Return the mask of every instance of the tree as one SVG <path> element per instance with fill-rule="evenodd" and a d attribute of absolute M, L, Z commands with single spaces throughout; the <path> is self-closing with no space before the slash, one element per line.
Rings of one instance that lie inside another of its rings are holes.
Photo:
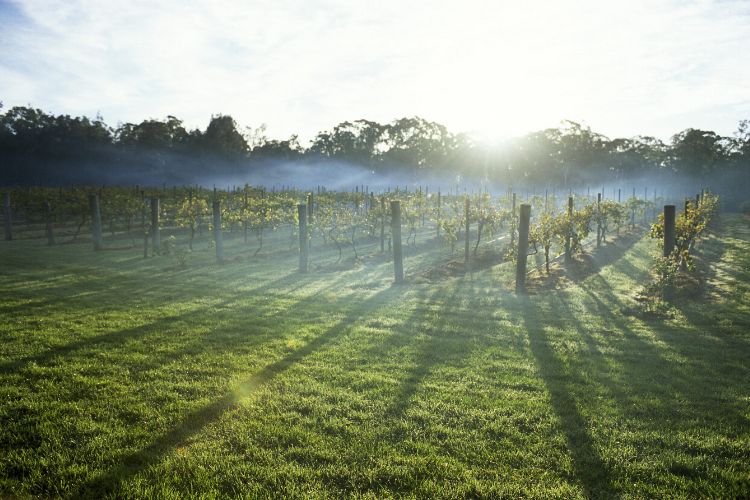
<path fill-rule="evenodd" d="M 593 132 L 591 128 L 569 120 L 564 120 L 555 141 L 559 146 L 559 164 L 562 171 L 558 178 L 564 186 L 568 186 L 572 173 L 578 171 L 585 172 L 602 177 L 608 174 L 606 157 L 609 146 L 609 140 L 606 136 Z"/>
<path fill-rule="evenodd" d="M 202 137 L 202 144 L 204 152 L 210 153 L 226 159 L 236 159 L 245 156 L 248 150 L 248 146 L 246 140 L 238 130 L 237 124 L 231 116 L 227 115 L 214 115 L 212 118 L 205 132 Z"/>
<path fill-rule="evenodd" d="M 515 140 L 509 145 L 508 168 L 508 181 L 514 184 L 527 183 L 549 182 L 554 171 L 551 166 L 560 164 L 559 132 L 555 129 L 549 129 L 542 131 L 530 133 Z"/>
<path fill-rule="evenodd" d="M 387 127 L 376 122 L 365 120 L 358 120 L 351 122 L 343 122 L 337 125 L 330 131 L 324 131 L 317 134 L 309 149 L 310 153 L 339 159 L 367 166 L 371 168 L 375 166 L 380 156 L 384 151 L 385 132 Z"/>
<path fill-rule="evenodd" d="M 288 161 L 300 158 L 305 150 L 300 146 L 297 135 L 293 135 L 287 140 L 270 140 L 266 139 L 261 143 L 254 146 L 250 152 L 251 159 L 266 160 L 275 159 Z"/>
<path fill-rule="evenodd" d="M 102 164 L 110 160 L 109 149 L 112 143 L 112 131 L 98 115 L 94 121 L 84 117 L 71 117 L 67 115 L 54 116 L 41 110 L 28 107 L 13 107 L 0 116 L 0 158 L 4 166 L 4 179 L 14 182 L 56 182 L 64 173 L 59 168 L 62 163 L 75 164 L 79 170 L 91 164 Z"/>
<path fill-rule="evenodd" d="M 445 166 L 450 155 L 456 145 L 456 138 L 442 125 L 435 122 L 431 122 L 419 117 L 397 119 L 386 127 L 384 144 L 385 150 L 383 155 L 384 161 L 390 164 L 403 166 L 422 171 Z"/>
<path fill-rule="evenodd" d="M 731 155 L 731 163 L 736 168 L 743 169 L 748 169 L 750 166 L 750 120 L 741 120 L 738 125 L 738 129 L 734 134 L 734 139 L 732 140 Z"/>
<path fill-rule="evenodd" d="M 119 144 L 125 146 L 134 146 L 143 147 L 151 149 L 161 149 L 166 150 L 178 148 L 187 143 L 189 135 L 183 126 L 182 121 L 171 115 L 164 121 L 160 121 L 151 119 L 142 121 L 141 123 L 136 125 L 129 123 L 119 126 L 115 134 L 116 139 Z"/>
<path fill-rule="evenodd" d="M 711 131 L 688 128 L 672 137 L 672 143 L 669 152 L 668 163 L 673 170 L 684 174 L 704 176 L 712 173 L 726 161 L 728 154 L 728 140 Z"/>

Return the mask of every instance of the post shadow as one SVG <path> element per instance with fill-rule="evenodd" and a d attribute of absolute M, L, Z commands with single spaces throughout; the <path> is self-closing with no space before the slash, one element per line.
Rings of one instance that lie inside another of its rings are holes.
<path fill-rule="evenodd" d="M 521 318 L 529 337 L 529 345 L 540 373 L 550 394 L 550 402 L 560 420 L 561 429 L 566 438 L 576 476 L 580 480 L 586 497 L 591 498 L 616 498 L 619 494 L 618 489 L 613 485 L 609 466 L 602 459 L 595 447 L 594 440 L 588 429 L 588 424 L 579 411 L 574 397 L 566 386 L 569 378 L 563 363 L 559 361 L 550 345 L 542 325 L 536 317 L 541 312 L 531 304 L 534 299 L 524 296 L 518 296 L 517 304 L 521 312 Z"/>
<path fill-rule="evenodd" d="M 374 294 L 348 314 L 303 347 L 284 357 L 271 363 L 241 383 L 237 389 L 232 389 L 214 401 L 185 415 L 181 422 L 155 440 L 138 450 L 120 457 L 115 465 L 101 475 L 86 482 L 78 489 L 76 496 L 90 498 L 99 498 L 116 495 L 119 484 L 135 476 L 144 470 L 162 460 L 170 451 L 222 417 L 225 413 L 237 407 L 238 394 L 240 398 L 249 397 L 259 389 L 307 357 L 324 348 L 346 332 L 356 320 L 363 315 L 377 302 L 388 301 L 398 298 L 397 294 L 392 294 L 388 288 Z"/>
<path fill-rule="evenodd" d="M 166 326 L 175 321 L 184 321 L 190 318 L 196 318 L 206 314 L 213 309 L 219 309 L 237 301 L 237 297 L 229 297 L 223 301 L 196 308 L 186 312 L 165 317 L 153 322 L 115 331 L 110 331 L 95 335 L 77 339 L 69 343 L 50 347 L 41 352 L 25 356 L 18 359 L 0 363 L 0 374 L 10 374 L 20 370 L 30 363 L 46 364 L 56 358 L 70 355 L 78 351 L 104 344 L 110 347 L 121 345 L 135 338 L 139 338 L 147 335 L 153 331 L 158 331 L 162 326 Z M 277 286 L 285 284 L 298 283 L 297 273 L 291 273 L 262 286 L 251 289 L 248 293 L 267 296 Z M 308 296 L 287 306 L 282 312 L 286 312 L 309 298 Z M 325 288 L 330 289 L 339 285 L 337 281 Z M 293 291 L 306 285 L 306 283 L 295 287 Z M 313 295 L 320 293 L 319 289 L 310 295 Z M 285 290 L 286 294 L 290 290 Z"/>

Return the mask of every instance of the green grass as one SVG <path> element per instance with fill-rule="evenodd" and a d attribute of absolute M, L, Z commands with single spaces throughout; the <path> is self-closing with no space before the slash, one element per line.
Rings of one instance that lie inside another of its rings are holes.
<path fill-rule="evenodd" d="M 1 242 L 0 254 L 0 497 L 236 497 L 301 496 L 538 497 L 750 497 L 750 223 L 737 215 L 725 215 L 718 232 L 700 245 L 707 268 L 704 294 L 675 304 L 673 319 L 647 319 L 631 312 L 657 249 L 654 240 L 635 238 L 607 246 L 593 272 L 559 290 L 541 290 L 525 298 L 513 295 L 509 264 L 438 282 L 392 287 L 389 260 L 373 257 L 357 265 L 323 265 L 307 275 L 298 275 L 294 252 L 260 255 L 240 254 L 240 237 L 226 242 L 226 254 L 240 256 L 219 267 L 207 249 L 193 253 L 188 269 L 177 269 L 168 257 L 141 259 L 138 249 L 92 252 L 86 243 L 47 248 L 39 241 Z M 407 272 L 435 257 L 425 249 L 407 253 Z"/>

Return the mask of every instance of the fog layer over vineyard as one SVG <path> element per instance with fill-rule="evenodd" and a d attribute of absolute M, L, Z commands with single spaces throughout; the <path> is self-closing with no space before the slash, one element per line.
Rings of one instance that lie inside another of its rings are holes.
<path fill-rule="evenodd" d="M 294 188 L 313 191 L 320 189 L 341 191 L 361 189 L 378 193 L 397 189 L 406 190 L 426 189 L 431 193 L 488 191 L 492 194 L 500 194 L 512 189 L 522 198 L 528 195 L 566 196 L 570 192 L 584 194 L 602 192 L 605 198 L 626 200 L 634 194 L 639 198 L 652 198 L 656 194 L 670 196 L 699 191 L 707 187 L 722 194 L 726 204 L 742 203 L 748 180 L 739 172 L 717 173 L 710 178 L 665 172 L 652 175 L 617 176 L 613 179 L 602 179 L 602 175 L 589 175 L 578 173 L 575 180 L 566 187 L 551 179 L 547 183 L 495 172 L 466 172 L 465 166 L 457 164 L 453 172 L 435 173 L 429 168 L 406 172 L 398 167 L 380 168 L 378 172 L 367 166 L 333 159 L 314 158 L 293 160 L 231 161 L 219 158 L 188 158 L 167 153 L 159 155 L 159 161 L 155 163 L 153 154 L 139 155 L 132 152 L 113 163 L 60 163 L 48 177 L 38 177 L 37 185 L 137 185 L 148 187 L 195 185 L 225 189 L 247 184 L 271 189 Z"/>
<path fill-rule="evenodd" d="M 187 130 L 177 117 L 109 126 L 98 118 L 56 116 L 28 107 L 13 107 L 0 115 L 0 184 L 8 186 L 28 185 L 49 186 L 78 184 L 163 186 L 197 184 L 224 188 L 248 184 L 276 188 L 354 190 L 356 186 L 373 191 L 401 188 L 430 187 L 431 192 L 481 189 L 500 193 L 512 186 L 519 194 L 576 191 L 597 192 L 604 188 L 604 197 L 630 196 L 635 186 L 639 197 L 657 192 L 694 192 L 706 186 L 723 195 L 724 201 L 732 205 L 743 200 L 743 193 L 750 187 L 747 173 L 750 166 L 750 121 L 742 120 L 733 136 L 721 136 L 711 131 L 688 128 L 672 136 L 668 142 L 653 137 L 609 138 L 582 124 L 564 120 L 557 126 L 499 142 L 480 143 L 465 134 L 451 132 L 443 125 L 417 117 L 398 119 L 386 124 L 365 120 L 346 121 L 318 133 L 307 145 L 301 145 L 296 135 L 283 140 L 267 138 L 263 129 L 242 128 L 230 115 L 214 115 L 205 129 Z"/>

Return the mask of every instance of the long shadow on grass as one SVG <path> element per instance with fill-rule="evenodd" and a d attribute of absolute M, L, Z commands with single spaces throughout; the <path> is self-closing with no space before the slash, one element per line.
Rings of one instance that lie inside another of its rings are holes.
<path fill-rule="evenodd" d="M 606 374 L 601 375 L 601 381 L 616 399 L 623 414 L 640 422 L 672 442 L 669 452 L 695 454 L 694 446 L 675 437 L 682 430 L 693 430 L 697 421 L 708 435 L 715 433 L 732 440 L 750 425 L 742 395 L 743 381 L 750 379 L 747 365 L 748 345 L 740 341 L 722 344 L 711 340 L 705 331 L 693 324 L 677 326 L 670 322 L 647 322 L 642 325 L 646 334 L 631 330 L 627 319 L 615 312 L 622 306 L 619 299 L 600 276 L 586 284 L 593 289 L 584 290 L 593 302 L 596 311 L 610 327 L 624 335 L 625 342 L 620 349 L 621 378 L 614 380 Z M 710 467 L 673 465 L 669 471 L 694 483 L 717 483 Z M 708 451 L 711 446 L 707 440 L 700 445 L 703 453 L 718 455 L 707 460 L 715 463 L 714 468 L 730 467 L 743 462 L 744 456 L 730 448 L 720 451 Z M 659 347 L 654 340 L 649 341 L 649 335 L 665 344 Z M 675 360 L 666 351 L 683 358 Z M 588 331 L 583 327 L 584 339 L 589 337 Z"/>
<path fill-rule="evenodd" d="M 404 346 L 410 343 L 417 344 L 413 358 L 413 366 L 402 380 L 392 400 L 390 407 L 386 410 L 386 414 L 398 421 L 404 418 L 414 396 L 417 392 L 423 381 L 436 366 L 444 363 L 450 359 L 457 364 L 466 354 L 466 350 L 455 351 L 445 348 L 443 344 L 450 343 L 455 344 L 457 339 L 435 327 L 434 322 L 439 318 L 429 318 L 436 312 L 426 307 L 420 307 L 421 304 L 427 305 L 431 302 L 442 304 L 446 304 L 446 309 L 450 310 L 455 307 L 455 299 L 460 287 L 456 287 L 450 296 L 444 291 L 440 293 L 434 292 L 423 298 L 421 303 L 417 305 L 413 311 L 411 316 L 404 321 L 407 331 L 402 333 L 397 340 L 395 346 Z M 414 334 L 427 337 L 415 340 Z M 393 435 L 391 439 L 398 440 L 400 436 Z M 398 432 L 398 426 L 394 426 L 394 433 Z M 441 310 L 438 315 L 445 314 Z"/>
<path fill-rule="evenodd" d="M 307 357 L 323 348 L 348 331 L 356 320 L 365 315 L 372 309 L 384 303 L 398 298 L 398 290 L 387 289 L 376 293 L 357 305 L 352 311 L 321 334 L 296 351 L 270 364 L 245 381 L 236 389 L 228 391 L 224 396 L 209 404 L 187 414 L 178 425 L 140 450 L 120 457 L 117 464 L 101 475 L 82 485 L 77 496 L 97 498 L 115 494 L 119 485 L 161 460 L 173 449 L 217 420 L 224 414 L 236 407 L 240 399 L 251 395 L 264 385 Z"/>
<path fill-rule="evenodd" d="M 59 305 L 70 311 L 77 306 L 85 306 L 88 311 L 105 311 L 112 308 L 113 302 L 118 308 L 129 307 L 153 296 L 157 301 L 168 295 L 170 301 L 179 301 L 197 297 L 196 287 L 210 287 L 215 291 L 226 290 L 227 283 L 237 282 L 240 268 L 243 272 L 247 269 L 231 264 L 225 266 L 212 268 L 189 269 L 173 273 L 158 269 L 154 275 L 146 275 L 147 269 L 136 269 L 133 274 L 116 274 L 104 277 L 89 275 L 85 275 L 59 285 L 47 287 L 42 291 L 32 294 L 22 291 L 18 294 L 22 297 L 43 295 L 44 299 L 25 304 L 10 306 L 0 306 L 0 314 L 22 314 L 26 315 L 42 313 L 47 308 Z M 247 292 L 261 291 L 285 285 L 289 285 L 303 281 L 298 273 L 290 270 L 274 280 Z M 221 283 L 221 287 L 215 287 L 216 282 Z"/>
<path fill-rule="evenodd" d="M 445 288 L 411 288 L 418 298 L 412 299 L 414 306 L 404 315 L 397 315 L 398 321 L 387 329 L 389 335 L 378 335 L 372 344 L 363 349 L 360 356 L 349 364 L 349 370 L 358 370 L 366 359 L 369 367 L 378 362 L 385 364 L 382 372 L 400 374 L 395 384 L 388 384 L 387 394 L 390 400 L 383 410 L 383 430 L 375 437 L 379 442 L 400 450 L 404 454 L 422 454 L 422 450 L 414 452 L 414 441 L 409 436 L 412 424 L 408 410 L 419 401 L 424 382 L 437 370 L 449 365 L 462 370 L 467 367 L 464 361 L 470 350 L 467 345 L 475 336 L 463 332 L 457 335 L 452 329 L 463 318 L 451 318 L 451 328 L 446 328 L 445 317 L 456 313 L 461 307 L 456 298 L 465 291 L 460 283 L 452 291 Z M 409 473 L 410 481 L 406 481 L 395 471 L 388 468 L 379 468 L 372 477 L 357 486 L 365 491 L 386 492 L 390 495 L 396 494 L 413 495 L 415 487 L 428 476 L 439 477 L 439 471 L 420 467 L 411 467 Z M 430 445 L 443 449 L 445 454 L 452 454 L 452 450 L 442 440 L 427 436 Z M 437 420 L 449 417 L 439 412 L 434 415 Z M 395 317 L 392 311 L 390 317 Z"/>
<path fill-rule="evenodd" d="M 749 422 L 741 396 L 743 381 L 748 379 L 747 358 L 748 346 L 740 341 L 722 344 L 711 340 L 704 330 L 694 325 L 676 326 L 669 322 L 646 322 L 641 326 L 649 333 L 643 334 L 632 330 L 628 324 L 632 322 L 617 313 L 621 306 L 620 300 L 600 276 L 582 285 L 593 302 L 595 312 L 613 329 L 612 335 L 623 334 L 625 342 L 620 348 L 622 354 L 619 358 L 621 378 L 613 380 L 611 375 L 604 374 L 600 376 L 601 383 L 608 388 L 624 415 L 650 425 L 655 433 L 668 429 L 674 432 L 692 427 L 697 420 L 710 432 L 721 432 L 720 429 L 747 429 Z M 687 477 L 694 481 L 708 481 L 707 471 L 702 467 L 688 468 L 676 468 L 675 474 Z M 740 455 L 731 459 L 727 451 L 716 458 L 719 464 L 724 460 L 742 462 Z M 593 343 L 586 328 L 581 327 L 585 341 Z M 666 345 L 662 348 L 649 339 L 649 334 Z M 665 351 L 678 355 L 685 360 L 673 360 Z"/>
<path fill-rule="evenodd" d="M 645 424 L 653 419 L 654 415 L 660 415 L 654 426 L 655 431 L 662 428 L 663 423 L 674 417 L 672 410 L 677 402 L 676 387 L 683 387 L 686 380 L 685 374 L 669 360 L 663 356 L 660 349 L 632 330 L 624 319 L 618 318 L 617 305 L 607 305 L 589 290 L 583 290 L 588 296 L 584 304 L 585 310 L 601 319 L 602 325 L 585 324 L 578 319 L 583 311 L 573 311 L 569 297 L 565 297 L 554 309 L 556 315 L 566 327 L 573 327 L 586 347 L 585 353 L 576 362 L 572 372 L 582 374 L 582 383 L 590 385 L 586 380 L 593 380 L 604 390 L 614 406 L 624 417 L 641 420 Z M 608 348 L 609 354 L 603 354 L 602 347 Z M 597 293 L 603 293 L 601 287 L 597 287 Z M 646 406 L 641 402 L 647 400 Z"/>
<path fill-rule="evenodd" d="M 0 374 L 11 374 L 19 371 L 29 364 L 47 364 L 59 357 L 67 356 L 81 350 L 91 350 L 122 345 L 131 340 L 168 329 L 170 325 L 177 321 L 183 321 L 201 317 L 213 308 L 220 308 L 232 303 L 236 299 L 231 299 L 207 306 L 193 309 L 179 314 L 163 317 L 156 321 L 113 332 L 107 332 L 92 336 L 87 336 L 66 344 L 51 347 L 42 352 L 0 364 Z"/>
<path fill-rule="evenodd" d="M 130 340 L 169 328 L 174 322 L 200 318 L 216 309 L 222 309 L 235 302 L 241 297 L 233 296 L 220 302 L 192 309 L 186 312 L 165 317 L 153 322 L 113 332 L 105 332 L 97 335 L 84 337 L 69 343 L 48 348 L 45 351 L 0 364 L 0 374 L 11 374 L 20 370 L 30 363 L 46 364 L 56 358 L 66 356 L 81 350 L 89 350 L 93 348 L 123 345 Z M 247 291 L 243 291 L 241 295 L 250 294 L 256 296 L 267 296 L 271 291 L 276 290 L 278 286 L 287 285 L 293 282 L 302 282 L 309 285 L 310 278 L 294 274 L 285 276 L 265 285 Z M 298 303 L 306 300 L 323 291 L 340 287 L 342 279 L 331 282 L 325 287 L 316 289 L 314 293 L 288 305 L 283 311 L 276 311 L 275 314 L 280 314 L 292 308 Z M 284 288 L 283 293 L 289 293 Z M 257 308 L 263 308 L 261 303 Z M 298 285 L 295 289 L 305 285 Z"/>
<path fill-rule="evenodd" d="M 517 302 L 521 312 L 521 318 L 529 335 L 530 347 L 539 370 L 549 391 L 551 403 L 560 420 L 562 430 L 566 437 L 577 478 L 581 480 L 586 498 L 612 498 L 618 496 L 618 491 L 612 483 L 610 469 L 600 456 L 596 449 L 586 421 L 579 411 L 575 400 L 567 386 L 569 377 L 565 366 L 556 356 L 539 318 L 545 312 L 534 306 L 530 297 L 519 297 Z"/>
<path fill-rule="evenodd" d="M 728 382 L 723 364 L 716 363 L 716 359 L 733 360 L 733 366 L 742 366 L 747 352 L 747 344 L 740 341 L 730 341 L 730 345 L 719 346 L 707 341 L 705 333 L 695 326 L 705 322 L 705 318 L 695 318 L 690 321 L 690 327 L 676 327 L 666 322 L 653 324 L 645 323 L 654 336 L 668 344 L 672 350 L 687 359 L 689 363 L 675 363 L 667 358 L 659 347 L 631 329 L 628 320 L 618 312 L 624 307 L 619 298 L 615 296 L 607 282 L 599 275 L 592 280 L 581 284 L 581 288 L 591 300 L 598 315 L 614 329 L 623 333 L 628 342 L 627 350 L 639 353 L 639 357 L 634 362 L 633 370 L 648 368 L 665 381 L 648 390 L 661 400 L 666 408 L 676 405 L 680 397 L 692 402 L 690 407 L 698 410 L 705 409 L 707 387 L 700 385 L 709 381 L 712 385 L 723 379 Z M 738 409 L 737 417 L 741 419 L 742 411 Z M 727 413 L 728 408 L 724 407 L 723 413 Z"/>
<path fill-rule="evenodd" d="M 19 279 L 17 297 L 44 297 L 44 300 L 37 300 L 32 304 L 6 306 L 0 305 L 0 313 L 11 314 L 17 313 L 26 315 L 43 312 L 45 308 L 60 305 L 70 311 L 76 306 L 75 301 L 91 310 L 106 310 L 116 303 L 118 307 L 127 307 L 135 303 L 140 303 L 152 296 L 158 300 L 168 293 L 170 300 L 179 301 L 195 297 L 196 287 L 216 290 L 216 283 L 221 283 L 219 290 L 233 284 L 245 287 L 250 280 L 246 282 L 240 278 L 248 274 L 253 275 L 258 268 L 266 270 L 271 263 L 256 261 L 229 261 L 221 267 L 205 254 L 200 256 L 197 262 L 192 262 L 186 269 L 174 269 L 168 256 L 155 257 L 145 260 L 141 257 L 135 256 L 129 260 L 113 263 L 109 258 L 93 252 L 86 266 L 73 264 L 50 268 L 56 279 L 31 294 L 25 288 L 25 281 Z M 280 283 L 286 281 L 293 282 L 296 274 L 295 267 L 290 259 L 279 259 L 276 254 L 272 265 L 282 270 L 282 277 L 276 280 Z M 68 278 L 59 283 L 60 276 Z M 40 277 L 48 278 L 46 274 Z"/>
<path fill-rule="evenodd" d="M 736 333 L 750 331 L 750 306 L 745 299 L 750 281 L 750 241 L 745 240 L 744 244 L 733 241 L 742 239 L 743 235 L 739 234 L 734 221 L 726 221 L 722 226 L 722 233 L 702 240 L 696 248 L 697 264 L 695 272 L 703 279 L 704 283 L 698 298 L 679 298 L 672 301 L 672 305 L 685 315 L 691 324 L 705 328 L 716 338 L 727 344 L 728 349 L 733 349 L 743 336 Z M 703 306 L 715 297 L 721 297 L 719 303 L 708 309 Z M 728 278 L 722 278 L 719 274 L 720 263 L 723 273 Z M 723 287 L 715 286 L 715 282 L 722 282 Z"/>
<path fill-rule="evenodd" d="M 642 239 L 644 235 L 638 232 L 624 234 L 598 248 L 593 249 L 590 253 L 584 255 L 584 262 L 578 262 L 574 261 L 566 267 L 566 271 L 575 281 L 581 281 L 594 274 L 597 274 L 603 267 L 621 259 L 632 247 Z"/>

